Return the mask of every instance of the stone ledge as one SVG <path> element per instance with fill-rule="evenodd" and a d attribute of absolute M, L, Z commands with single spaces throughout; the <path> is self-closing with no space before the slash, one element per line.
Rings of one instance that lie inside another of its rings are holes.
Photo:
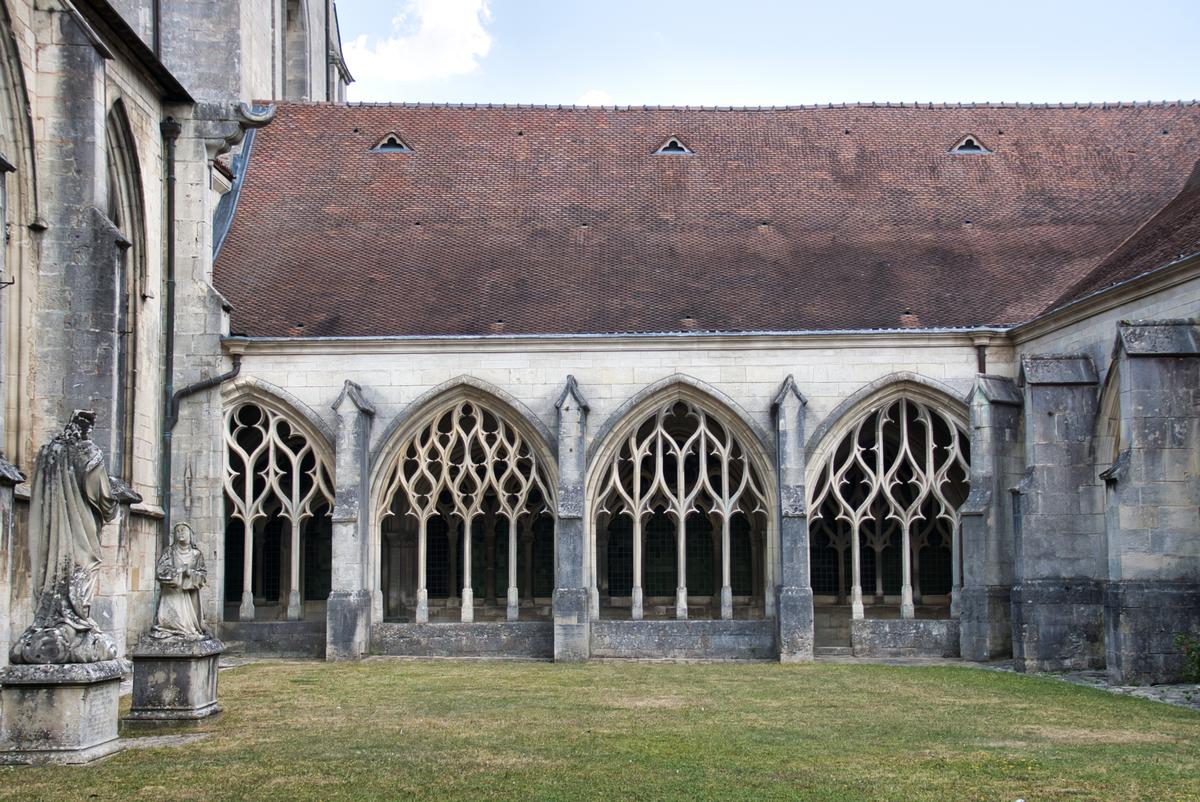
<path fill-rule="evenodd" d="M 118 659 L 93 663 L 13 665 L 0 669 L 0 686 L 33 685 L 88 685 L 123 678 L 125 674 L 124 663 Z"/>
<path fill-rule="evenodd" d="M 158 639 L 145 635 L 138 643 L 131 655 L 134 659 L 141 658 L 201 658 L 223 653 L 225 649 L 224 644 L 218 639 L 211 637 L 202 640 L 190 641 L 179 639 Z"/>
<path fill-rule="evenodd" d="M 851 621 L 851 639 L 854 657 L 910 657 L 943 658 L 960 657 L 959 621 L 954 619 L 860 619 Z"/>
<path fill-rule="evenodd" d="M 0 750 L 0 766 L 76 765 L 89 763 L 122 750 L 126 745 L 119 740 L 114 739 L 105 743 L 83 749 L 73 750 Z"/>

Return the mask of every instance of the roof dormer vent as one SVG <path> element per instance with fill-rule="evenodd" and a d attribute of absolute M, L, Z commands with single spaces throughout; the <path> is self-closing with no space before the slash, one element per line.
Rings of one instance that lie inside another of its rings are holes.
<path fill-rule="evenodd" d="M 685 155 L 690 154 L 694 152 L 687 147 L 676 137 L 670 137 L 655 151 L 655 155 Z"/>
<path fill-rule="evenodd" d="M 978 137 L 972 135 L 968 135 L 961 138 L 955 146 L 951 150 L 952 153 L 959 154 L 986 154 L 992 152 L 983 146 Z"/>
<path fill-rule="evenodd" d="M 378 152 L 409 153 L 413 151 L 395 132 L 391 132 L 384 137 L 381 141 L 372 148 L 373 151 Z"/>

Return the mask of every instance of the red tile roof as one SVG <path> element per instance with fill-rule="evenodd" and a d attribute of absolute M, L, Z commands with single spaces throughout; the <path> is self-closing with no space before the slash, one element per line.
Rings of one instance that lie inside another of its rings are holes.
<path fill-rule="evenodd" d="M 233 303 L 232 331 L 257 336 L 348 336 L 864 329 L 1012 324 L 1033 317 L 1092 275 L 1105 259 L 1180 191 L 1200 152 L 1200 106 L 1189 103 L 1114 107 L 944 106 L 723 109 L 281 104 L 274 122 L 258 132 L 233 223 L 215 266 L 215 286 Z M 371 148 L 392 130 L 414 149 L 411 153 L 373 153 Z M 967 133 L 978 138 L 989 154 L 952 154 L 948 150 Z M 688 156 L 652 154 L 671 135 L 694 152 Z"/>

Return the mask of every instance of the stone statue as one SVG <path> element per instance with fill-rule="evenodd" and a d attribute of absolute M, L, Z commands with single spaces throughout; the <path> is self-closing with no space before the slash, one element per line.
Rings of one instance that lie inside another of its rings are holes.
<path fill-rule="evenodd" d="M 95 593 L 101 559 L 100 531 L 103 524 L 113 519 L 118 507 L 100 449 L 89 439 L 96 415 L 90 410 L 76 410 L 63 432 L 39 450 L 32 479 L 29 521 L 30 554 L 36 603 L 34 622 L 13 645 L 9 658 L 13 664 L 45 664 L 92 663 L 116 658 L 116 644 L 109 634 L 101 632 L 91 617 L 91 604 Z"/>
<path fill-rule="evenodd" d="M 207 572 L 201 550 L 193 544 L 193 531 L 186 522 L 174 525 L 172 543 L 159 558 L 156 569 L 156 576 L 159 583 L 160 593 L 155 623 L 150 632 L 151 638 L 162 639 L 202 640 L 210 636 L 203 624 L 199 595 L 199 591 L 206 583 Z"/>

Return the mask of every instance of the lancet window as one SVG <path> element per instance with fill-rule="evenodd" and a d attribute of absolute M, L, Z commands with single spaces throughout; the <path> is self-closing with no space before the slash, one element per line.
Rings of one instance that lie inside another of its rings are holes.
<path fill-rule="evenodd" d="M 694 402 L 673 400 L 660 407 L 625 438 L 605 469 L 596 521 L 597 543 L 597 583 L 601 606 L 612 616 L 627 604 L 633 620 L 655 615 L 673 604 L 675 618 L 684 619 L 707 611 L 711 617 L 734 618 L 735 603 L 749 614 L 762 602 L 763 548 L 767 506 L 763 483 L 751 464 L 745 448 L 731 432 Z"/>
<path fill-rule="evenodd" d="M 323 602 L 328 596 L 330 581 L 331 510 L 334 502 L 332 476 L 328 462 L 315 449 L 310 439 L 281 413 L 252 401 L 244 401 L 226 410 L 224 424 L 226 467 L 224 485 L 227 513 L 226 536 L 226 601 L 240 601 L 238 616 L 241 620 L 254 620 L 257 614 L 284 613 L 290 621 L 304 618 L 305 602 Z"/>
<path fill-rule="evenodd" d="M 533 607 L 540 598 L 547 610 L 553 589 L 553 551 L 554 523 L 547 471 L 520 431 L 502 416 L 474 400 L 463 400 L 441 413 L 404 443 L 385 478 L 380 517 L 383 521 L 382 546 L 386 552 L 381 562 L 389 618 L 404 617 L 411 606 L 417 623 L 449 615 L 456 604 L 461 622 L 475 621 L 477 607 L 482 617 L 500 617 L 499 587 L 506 587 L 503 616 L 517 621 L 522 603 Z"/>
<path fill-rule="evenodd" d="M 834 596 L 839 604 L 849 599 L 853 619 L 865 617 L 864 587 L 873 605 L 885 605 L 887 597 L 898 598 L 901 617 L 915 618 L 917 601 L 928 606 L 951 602 L 960 587 L 961 520 L 959 510 L 968 493 L 969 441 L 959 424 L 948 414 L 912 398 L 903 397 L 883 403 L 861 417 L 820 467 L 812 488 L 810 536 L 812 586 L 816 597 Z"/>

